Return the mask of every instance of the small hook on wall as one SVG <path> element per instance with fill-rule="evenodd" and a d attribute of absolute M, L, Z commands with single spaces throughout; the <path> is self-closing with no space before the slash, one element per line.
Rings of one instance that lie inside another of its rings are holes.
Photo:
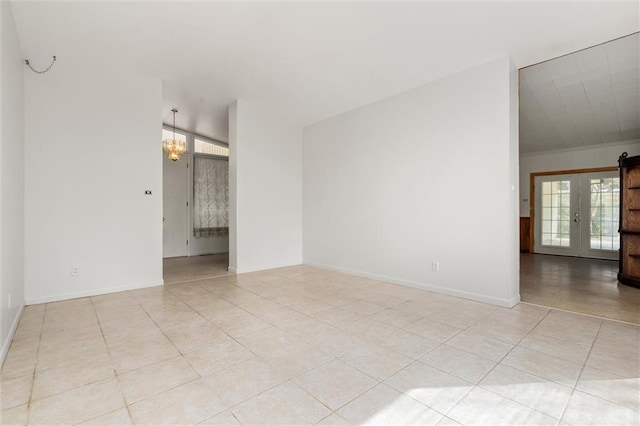
<path fill-rule="evenodd" d="M 25 60 L 25 64 L 34 72 L 38 74 L 43 74 L 49 71 L 53 66 L 57 59 L 58 58 L 54 55 L 50 64 L 46 69 L 42 70 L 35 70 L 28 59 Z"/>

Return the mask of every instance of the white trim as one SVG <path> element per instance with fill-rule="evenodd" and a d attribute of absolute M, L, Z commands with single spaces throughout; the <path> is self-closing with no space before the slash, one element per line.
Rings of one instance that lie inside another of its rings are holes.
<path fill-rule="evenodd" d="M 626 145 L 628 145 L 640 142 L 640 140 L 636 139 L 622 141 L 607 143 L 603 143 L 584 146 L 565 148 L 550 150 L 530 152 L 524 153 L 520 153 L 520 157 L 528 157 L 540 155 L 559 153 L 563 153 L 596 149 Z M 615 160 L 612 167 L 617 165 L 617 160 Z"/>
<path fill-rule="evenodd" d="M 228 266 L 227 270 L 230 272 L 235 273 L 237 274 L 238 272 L 236 267 Z"/>
<path fill-rule="evenodd" d="M 25 304 L 23 304 L 18 311 L 8 334 L 4 342 L 3 343 L 2 348 L 0 354 L 0 364 L 1 366 L 4 362 L 7 354 L 13 339 L 23 312 L 24 310 Z"/>
<path fill-rule="evenodd" d="M 216 145 L 228 148 L 229 143 L 222 140 L 213 138 L 199 134 L 177 127 L 175 127 L 176 133 L 182 134 L 187 137 L 188 140 L 190 136 L 193 139 L 197 138 L 206 142 L 209 142 Z M 163 123 L 162 127 L 165 130 L 173 131 L 174 128 L 172 124 Z"/>
<path fill-rule="evenodd" d="M 337 267 L 309 261 L 304 261 L 303 264 L 320 268 L 349 274 L 383 281 L 433 292 L 495 305 L 510 308 L 516 305 L 520 302 L 520 295 L 518 294 L 510 299 L 501 299 L 469 292 L 458 290 L 412 281 L 390 277 L 353 270 L 347 268 Z"/>
<path fill-rule="evenodd" d="M 164 280 L 154 282 L 106 288 L 85 291 L 65 293 L 33 299 L 28 299 L 26 303 L 28 305 L 38 304 L 73 299 L 100 295 L 138 289 L 161 286 L 164 284 Z"/>

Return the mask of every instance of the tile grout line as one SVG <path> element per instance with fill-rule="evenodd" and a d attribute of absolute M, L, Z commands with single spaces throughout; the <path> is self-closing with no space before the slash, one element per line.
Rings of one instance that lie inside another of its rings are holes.
<path fill-rule="evenodd" d="M 129 403 L 125 397 L 120 376 L 137 370 L 162 363 L 175 358 L 184 358 L 183 354 L 180 350 L 166 334 L 155 320 L 151 316 L 147 310 L 140 303 L 133 294 L 130 294 L 138 306 L 144 311 L 147 316 L 154 324 L 162 334 L 174 347 L 177 351 L 178 355 L 149 364 L 143 365 L 120 374 L 115 368 L 115 362 L 114 365 L 114 371 L 120 385 L 124 402 L 130 419 L 134 425 L 133 417 L 130 408 L 131 406 L 154 397 L 163 393 L 184 385 L 194 382 L 202 378 L 202 377 L 198 372 L 194 370 L 190 363 L 185 358 L 185 360 L 193 371 L 198 377 L 183 383 L 176 385 L 157 393 L 148 396 L 140 400 Z M 100 322 L 100 326 L 108 352 L 113 361 L 106 339 L 102 330 L 102 325 Z M 173 297 L 175 297 L 183 303 L 181 299 L 172 294 Z"/>
<path fill-rule="evenodd" d="M 97 379 L 76 387 L 56 392 L 31 402 L 35 402 L 53 397 L 75 389 L 78 387 L 86 386 L 87 385 L 97 383 L 106 379 L 101 377 L 101 379 Z M 54 369 L 58 368 L 62 368 L 69 367 L 72 363 L 66 363 L 56 366 L 56 365 L 45 368 L 40 371 L 42 372 L 47 372 Z M 34 379 L 38 372 L 38 370 L 34 368 Z M 31 395 L 30 398 L 31 400 Z"/>
<path fill-rule="evenodd" d="M 30 409 L 31 402 L 35 402 L 51 398 L 65 393 L 81 387 L 93 384 L 107 380 L 107 378 L 102 378 L 96 379 L 69 389 L 58 391 L 44 397 L 42 397 L 35 401 L 32 400 L 32 394 L 30 397 L 29 407 Z M 46 372 L 58 368 L 66 368 L 72 365 L 69 363 L 64 363 L 60 365 L 55 365 L 44 369 L 41 371 Z M 34 369 L 34 383 L 32 383 L 32 387 L 35 383 L 35 376 L 37 373 L 37 369 Z M 93 310 L 95 316 L 95 309 L 93 309 L 93 305 L 91 300 L 89 300 Z M 43 326 L 46 320 L 43 314 Z M 100 328 L 100 323 L 96 316 L 97 323 Z M 105 347 L 108 352 L 108 347 L 105 340 Z M 54 302 L 48 302 L 51 303 L 56 303 Z M 40 339 L 43 337 L 41 335 Z M 40 342 L 39 347 L 40 349 Z M 115 376 L 115 369 L 114 374 Z M 32 389 L 33 392 L 33 386 Z"/>
<path fill-rule="evenodd" d="M 128 403 L 125 398 L 125 403 L 131 419 L 133 419 L 130 410 L 130 406 L 152 398 L 163 393 L 194 382 L 203 378 L 201 374 L 193 368 L 192 364 L 185 358 L 183 353 L 150 314 L 140 302 L 132 294 L 132 296 L 138 305 L 144 312 L 162 334 L 171 344 L 175 348 L 178 353 L 178 355 L 149 364 L 141 366 L 135 369 L 130 370 L 121 374 L 124 374 L 144 368 L 162 363 L 172 359 L 179 358 L 183 359 L 189 366 L 189 367 L 198 377 L 165 389 L 160 392 L 150 395 L 140 400 Z M 172 293 L 167 289 L 166 291 L 170 293 L 171 295 L 194 311 L 194 309 L 176 295 Z M 119 379 L 120 375 L 116 372 Z M 199 312 L 195 312 L 202 316 Z"/>
<path fill-rule="evenodd" d="M 449 341 L 453 339 L 460 334 L 464 332 L 470 328 L 478 324 L 479 321 L 485 319 L 498 309 L 492 311 L 486 315 L 484 317 L 473 322 L 465 328 L 462 329 L 458 332 L 449 338 L 430 349 L 422 355 L 417 359 L 409 357 L 413 361 L 399 369 L 394 372 L 385 378 L 380 380 L 371 376 L 365 372 L 360 370 L 356 367 L 351 367 L 372 378 L 378 381 L 375 385 L 369 388 L 351 400 L 344 404 L 334 411 L 334 414 L 340 415 L 336 412 L 343 408 L 369 391 L 374 387 L 382 384 L 391 388 L 399 392 L 399 390 L 385 383 L 386 380 L 409 367 L 417 362 L 423 365 L 433 368 L 442 372 L 446 374 L 451 375 L 451 374 L 437 367 L 431 366 L 423 363 L 420 359 L 444 345 Z M 422 402 L 417 400 L 404 392 L 400 392 L 404 395 L 423 405 L 428 408 L 448 418 L 447 414 L 454 408 L 457 403 L 446 413 L 442 413 L 442 412 Z M 466 397 L 477 385 L 468 381 L 452 375 L 452 377 L 455 377 L 470 384 L 471 388 L 468 392 L 463 395 L 460 401 Z M 372 344 L 376 343 L 380 340 L 387 335 L 393 333 L 391 332 L 382 336 L 366 345 L 360 346 L 363 347 Z M 425 338 L 424 336 L 417 335 L 406 330 L 404 330 L 404 326 L 400 327 L 397 327 L 395 331 L 402 330 L 415 335 L 418 337 Z M 404 325 L 406 326 L 425 319 L 428 319 L 428 317 L 423 317 Z M 498 361 L 495 366 L 484 375 L 480 380 L 490 373 L 499 363 Z M 547 312 L 544 317 L 541 318 L 532 329 L 545 317 L 550 312 Z M 407 356 L 390 348 L 387 349 L 391 350 L 404 356 Z M 527 408 L 532 409 L 517 402 L 518 401 L 512 401 Z M 478 356 L 477 354 L 469 353 L 471 352 L 463 351 L 472 355 Z M 502 359 L 508 355 L 507 353 Z M 525 335 L 520 340 L 524 339 Z M 517 344 L 517 342 L 514 346 L 514 349 Z M 435 320 L 431 321 L 439 322 Z M 496 362 L 492 360 L 488 361 Z M 487 358 L 481 357 L 485 359 Z"/>
<path fill-rule="evenodd" d="M 129 420 L 133 423 L 133 418 L 129 409 L 126 399 L 124 395 L 124 390 L 118 373 L 115 366 L 115 362 L 112 355 L 110 350 L 109 345 L 105 336 L 103 327 L 97 312 L 94 301 L 92 297 L 90 297 L 90 302 L 93 309 L 94 314 L 96 318 L 105 347 L 113 368 L 113 372 L 118 382 L 123 403 L 129 417 Z M 129 294 L 128 290 L 126 294 Z"/>
<path fill-rule="evenodd" d="M 183 303 L 194 311 L 209 323 L 217 328 L 231 339 L 231 340 L 240 345 L 251 353 L 257 358 L 262 359 L 259 355 L 247 347 L 234 336 L 233 336 L 203 315 L 196 309 L 182 299 L 175 295 L 173 296 L 177 298 Z M 240 306 L 210 291 L 205 288 L 206 293 L 212 294 L 224 300 L 247 313 L 263 321 L 263 320 Z M 235 365 L 239 365 L 247 361 L 242 362 Z M 176 347 L 183 356 L 182 352 Z M 261 330 L 256 330 L 257 333 Z M 166 337 L 171 340 L 167 335 Z M 186 361 L 191 365 L 188 360 Z M 156 324 L 159 328 L 161 327 Z M 250 332 L 246 334 L 251 334 Z"/>
<path fill-rule="evenodd" d="M 378 341 L 384 337 L 385 336 L 380 336 L 379 338 L 371 342 L 366 343 L 361 346 L 366 346 L 374 343 Z M 395 328 L 394 332 L 395 331 L 396 331 L 402 328 L 400 327 L 394 326 Z M 385 380 L 383 379 L 384 380 L 379 380 L 378 383 L 381 383 Z M 180 299 L 182 302 L 188 305 L 187 303 Z M 386 333 L 389 334 L 393 332 L 393 331 L 388 332 L 390 333 Z M 333 358 L 333 359 L 337 359 L 337 356 Z M 313 368 L 316 368 L 320 366 L 320 365 L 317 366 Z M 329 360 L 325 361 L 327 362 L 331 361 Z M 465 330 L 461 330 L 460 332 L 461 332 Z M 436 348 L 432 348 L 431 350 L 432 350 Z M 304 372 L 300 373 L 303 374 L 304 374 Z M 104 336 L 103 334 L 103 338 L 104 340 Z M 347 352 L 346 350 L 345 353 Z M 158 361 L 161 362 L 163 361 Z M 377 380 L 379 379 L 374 379 Z M 416 321 L 418 321 L 417 319 Z M 178 298 L 179 300 L 179 297 Z M 138 303 L 139 305 L 139 302 Z M 148 312 L 147 313 L 148 315 Z M 155 324 L 155 321 L 154 322 Z M 156 324 L 157 326 L 157 323 Z M 105 342 L 106 344 L 106 341 Z M 442 343 L 441 344 L 442 346 Z M 243 346 L 244 348 L 244 345 Z"/>
<path fill-rule="evenodd" d="M 358 348 L 364 347 L 375 342 L 385 336 L 381 336 L 372 342 L 360 344 L 341 352 L 322 362 L 308 369 L 303 371 L 279 384 L 273 386 L 249 398 L 250 399 L 285 383 L 292 383 L 328 409 L 330 413 L 327 417 L 333 414 L 337 414 L 337 411 L 361 396 L 376 386 L 382 383 L 383 381 L 373 377 L 362 371 L 345 363 L 339 359 L 339 356 Z M 294 380 L 313 370 L 321 367 L 333 361 L 338 361 L 345 364 L 348 367 L 353 368 L 377 382 L 372 386 L 368 388 L 351 400 L 334 410 L 305 389 L 296 384 Z M 271 364 L 268 359 L 265 359 L 251 350 L 231 336 L 229 336 L 253 354 L 259 359 L 264 361 L 277 371 L 278 369 Z M 345 332 L 342 328 L 308 315 L 309 318 L 318 320 L 327 324 L 337 330 Z M 231 409 L 247 401 L 246 400 L 230 406 L 227 410 L 233 413 Z M 232 302 L 227 300 L 228 302 L 233 304 L 239 308 L 244 310 L 250 314 L 255 315 L 247 311 L 241 306 L 237 305 Z M 340 309 L 336 305 L 328 309 Z M 253 291 L 252 293 L 264 298 L 265 297 Z M 280 329 L 276 324 L 271 324 L 276 328 Z M 397 327 L 394 331 L 397 331 L 401 327 Z M 358 320 L 360 319 L 367 318 L 361 316 Z M 384 335 L 392 333 L 392 331 Z M 265 299 L 270 300 L 272 299 L 265 298 Z M 289 306 L 281 305 L 287 307 Z"/>
<path fill-rule="evenodd" d="M 398 390 L 392 386 L 385 383 L 386 380 L 413 365 L 416 363 L 424 364 L 419 359 L 415 359 L 411 357 L 407 357 L 413 361 L 404 366 L 393 373 L 384 379 L 378 381 L 378 383 L 359 395 L 355 398 L 344 404 L 335 411 L 336 415 L 338 410 L 343 408 L 352 402 L 356 399 L 363 395 L 374 387 L 382 384 L 389 387 L 402 394 L 410 398 L 420 404 L 446 417 L 446 413 L 443 413 L 433 407 L 429 406 L 407 394 L 403 391 Z M 460 331 L 449 338 L 443 342 L 439 342 L 439 344 L 426 352 L 420 357 L 423 357 L 432 352 L 443 345 L 447 342 L 466 330 L 467 329 L 461 329 Z M 422 320 L 427 319 L 427 317 L 423 317 L 412 322 L 406 325 L 409 325 Z M 408 331 L 404 330 L 404 326 L 396 329 L 396 331 L 401 329 L 411 334 L 415 334 Z M 424 336 L 418 335 L 416 334 L 417 337 L 425 338 Z M 435 368 L 443 372 L 446 374 L 450 374 L 437 368 Z M 381 338 L 373 342 L 379 341 L 383 336 Z M 392 351 L 393 349 L 388 348 Z M 377 381 L 378 379 L 373 378 Z"/>
<path fill-rule="evenodd" d="M 254 355 L 254 359 L 258 359 L 264 362 L 276 371 L 278 371 L 269 361 L 257 354 L 247 347 L 235 337 L 229 334 L 224 330 L 220 328 L 214 323 L 212 323 L 209 319 L 205 317 L 188 303 L 186 302 L 177 295 L 174 294 L 167 290 L 175 297 L 206 320 L 209 323 L 215 326 L 219 329 L 226 335 L 235 342 L 240 345 Z M 285 383 L 293 381 L 293 379 L 298 377 L 313 369 L 332 361 L 335 357 L 309 369 L 302 372 L 298 375 L 270 387 L 256 394 L 251 396 L 245 400 L 240 401 L 234 404 L 227 407 L 222 411 L 229 411 L 237 421 L 238 420 L 234 413 L 233 413 L 232 409 L 249 400 L 249 399 L 253 398 Z M 205 376 L 200 375 L 196 370 L 199 377 L 191 381 L 184 383 L 163 391 L 164 392 L 174 389 L 178 387 L 215 374 L 215 372 Z M 209 294 L 213 294 L 241 309 L 254 317 L 255 315 L 248 311 L 247 311 L 242 307 L 206 289 L 206 286 L 205 289 Z M 154 323 L 163 333 L 167 339 L 173 343 L 169 337 L 164 332 L 160 326 L 151 318 Z M 240 365 L 241 365 L 251 360 L 246 360 L 227 368 L 231 368 Z M 308 394 L 322 404 L 326 406 L 322 401 L 319 401 L 314 395 Z M 182 357 L 185 355 L 176 347 Z M 251 293 L 263 298 L 265 298 L 256 293 L 252 292 Z M 150 316 L 148 312 L 141 306 L 147 315 Z M 152 397 L 158 395 L 156 394 L 154 395 L 144 399 L 145 400 Z M 308 393 L 305 389 L 301 388 L 304 392 Z M 186 360 L 192 368 L 191 363 L 187 360 Z M 220 413 L 218 413 L 211 417 L 214 417 Z M 332 408 L 326 407 L 330 410 Z M 139 400 L 134 403 L 140 402 Z"/>
<path fill-rule="evenodd" d="M 567 409 L 576 390 L 578 383 L 581 378 L 594 346 L 597 339 L 599 335 L 603 325 L 603 321 L 601 321 L 596 334 L 591 345 L 588 353 L 581 367 L 580 371 L 572 388 L 570 395 L 565 404 L 560 417 L 560 422 L 564 418 Z"/>
<path fill-rule="evenodd" d="M 354 346 L 310 368 L 303 371 L 298 374 L 254 395 L 245 400 L 227 408 L 223 411 L 227 410 L 237 421 L 238 419 L 231 409 L 255 397 L 286 383 L 290 383 L 298 387 L 305 393 L 324 406 L 330 411 L 330 414 L 324 417 L 325 419 L 333 414 L 340 415 L 336 412 L 359 398 L 373 388 L 382 384 L 388 386 L 384 382 L 394 375 L 411 365 L 413 365 L 417 362 L 427 365 L 422 360 L 423 357 L 443 346 L 462 333 L 466 332 L 496 311 L 496 309 L 490 313 L 468 325 L 446 340 L 437 344 L 437 345 L 419 356 L 418 358 L 406 357 L 412 360 L 405 366 L 382 379 L 378 379 L 370 375 L 356 367 L 353 367 L 340 359 L 339 357 L 354 350 L 372 345 L 377 344 L 386 337 L 395 333 L 401 330 L 424 339 L 428 339 L 426 337 L 412 333 L 404 329 L 406 326 L 425 319 L 429 319 L 429 317 L 423 317 L 402 326 L 392 325 L 393 330 L 376 337 L 370 341 L 367 339 L 360 344 Z M 361 393 L 353 399 L 335 410 L 327 406 L 306 390 L 295 383 L 294 380 L 310 371 L 320 367 L 335 360 L 339 361 L 352 368 L 362 373 L 368 377 L 372 377 L 376 383 Z M 562 311 L 561 309 L 547 308 L 548 310 L 543 317 L 537 320 L 537 322 L 506 352 L 498 362 L 491 359 L 485 358 L 467 350 L 456 348 L 457 349 L 475 356 L 486 359 L 496 364 L 484 374 L 476 384 L 471 383 L 471 390 L 464 394 L 462 399 L 456 403 L 452 409 L 474 389 L 477 387 L 483 388 L 478 384 L 488 376 L 497 366 L 501 364 L 508 355 L 526 338 L 536 329 L 544 319 L 548 317 L 551 312 L 556 311 Z M 220 328 L 214 323 L 203 316 L 201 312 L 197 310 L 182 298 L 186 296 L 173 294 L 168 288 L 167 291 L 174 298 L 202 317 L 210 324 L 214 325 L 233 341 L 240 345 L 254 355 L 258 359 L 264 361 L 277 371 L 278 369 L 265 358 L 258 355 L 235 338 Z M 276 303 L 281 306 L 303 314 L 312 319 L 323 321 L 292 308 L 290 306 L 277 301 L 268 296 L 264 296 L 264 290 L 262 286 L 245 286 L 233 284 L 234 287 L 255 295 L 263 299 Z M 46 303 L 42 317 L 36 357 L 36 366 L 33 370 L 32 374 L 34 379 L 31 384 L 31 392 L 29 398 L 29 403 L 27 407 L 27 417 L 30 413 L 30 408 L 36 372 L 40 357 L 39 358 L 43 336 L 44 324 L 46 319 L 47 305 Z M 255 317 L 288 334 L 288 332 L 281 328 L 278 324 L 262 319 L 262 317 L 249 311 L 243 307 L 215 293 L 211 292 L 208 288 L 212 283 L 203 284 L 203 288 L 209 293 L 229 303 L 243 311 Z M 131 294 L 139 307 L 144 311 L 147 316 L 161 332 L 165 338 L 167 338 L 177 350 L 179 355 L 171 358 L 176 358 L 180 357 L 184 359 L 184 355 L 189 352 L 182 352 L 149 313 L 149 312 L 136 297 Z M 603 327 L 603 320 L 610 321 L 617 321 L 595 317 L 601 320 L 598 329 L 590 347 L 589 352 L 582 364 L 578 378 L 582 375 L 590 355 L 595 345 L 596 340 L 599 335 Z M 91 303 L 100 328 L 101 334 L 110 358 L 113 363 L 113 357 L 109 349 L 101 322 L 98 316 L 94 300 L 90 298 Z M 164 392 L 192 382 L 207 376 L 203 376 L 196 371 L 198 377 L 188 382 L 177 385 L 169 389 L 161 391 Z M 279 289 L 285 291 L 289 289 L 288 285 L 280 285 L 269 282 L 265 282 L 265 286 L 273 285 Z M 350 330 L 346 330 L 341 326 L 337 326 L 327 323 L 336 330 L 343 332 L 350 332 Z M 349 293 L 345 297 L 353 302 L 360 300 L 353 294 Z M 539 411 L 509 398 L 500 396 L 534 411 Z M 303 292 L 295 293 L 304 298 L 316 299 Z M 161 363 L 167 360 L 162 360 L 155 363 L 147 365 L 131 370 L 132 371 Z M 571 395 L 577 390 L 577 381 L 573 383 Z M 127 409 L 130 420 L 132 420 L 131 414 L 129 410 L 129 405 L 125 400 L 124 402 Z M 405 356 L 404 354 L 392 348 L 385 348 L 395 353 Z M 118 379 L 122 391 L 122 383 L 120 381 L 120 374 L 115 370 L 115 374 Z M 527 371 L 516 368 L 516 370 L 523 371 L 528 374 L 538 377 L 537 375 Z M 291 282 L 296 281 L 286 277 L 282 278 L 285 282 Z M 378 322 L 370 318 L 374 313 L 360 318 L 367 318 L 373 321 Z M 154 394 L 142 400 L 134 402 L 137 403 L 159 394 Z M 562 417 L 568 406 L 569 400 L 566 402 Z M 418 401 L 419 403 L 428 407 L 436 412 L 438 411 L 429 406 Z M 582 315 L 586 315 L 580 313 L 565 311 L 571 314 Z M 337 294 L 336 292 L 330 291 L 326 296 Z M 342 305 L 336 306 L 332 306 L 332 308 L 341 309 Z M 448 374 L 447 372 L 437 367 L 430 366 Z M 201 280 L 193 280 L 191 281 L 186 281 L 183 283 L 190 283 Z M 549 356 L 553 356 L 540 351 L 535 351 Z M 443 414 L 447 418 L 451 418 L 447 414 Z M 392 309 L 386 306 L 383 310 L 388 309 Z M 564 358 L 554 357 L 565 361 Z M 503 343 L 510 343 L 495 339 Z M 218 413 L 211 417 L 211 418 L 216 416 L 221 413 Z M 240 303 L 246 305 L 241 299 Z M 431 321 L 438 322 L 437 320 L 431 319 Z M 379 322 L 384 325 L 389 325 L 382 322 Z M 227 276 L 220 276 L 221 279 Z M 375 303 L 363 300 L 368 303 Z M 350 324 L 356 321 L 352 321 L 347 324 Z M 556 383 L 553 380 L 548 382 Z M 122 392 L 123 399 L 125 394 Z M 323 303 L 320 299 L 318 302 Z M 546 381 L 548 379 L 541 378 Z M 112 412 L 118 411 L 114 409 Z M 405 303 L 411 300 L 406 300 Z M 451 411 L 450 408 L 447 413 Z M 446 325 L 450 324 L 442 323 Z M 271 310 L 265 311 L 270 312 Z"/>
<path fill-rule="evenodd" d="M 544 415 L 555 419 L 554 417 L 514 400 L 491 391 L 480 386 L 480 384 L 498 365 L 502 365 L 502 361 L 534 330 L 550 313 L 550 309 L 544 316 L 540 318 L 530 330 L 517 342 L 513 346 L 494 366 L 481 377 L 477 384 L 473 384 L 472 388 L 449 410 L 444 414 L 449 418 L 448 414 L 467 396 L 477 387 L 483 390 L 513 402 L 528 409 L 535 411 Z M 524 372 L 526 373 L 542 379 L 547 380 L 538 376 L 530 372 Z M 515 368 L 517 371 L 523 371 L 519 369 Z M 559 423 L 561 419 L 557 419 Z M 489 360 L 494 362 L 493 360 Z"/>
<path fill-rule="evenodd" d="M 32 371 L 32 378 L 27 406 L 26 424 L 29 424 L 29 420 L 31 416 L 31 411 L 33 392 L 34 387 L 36 378 L 37 370 L 38 365 L 40 356 L 40 352 L 42 341 L 42 336 L 44 331 L 44 327 L 46 315 L 48 304 L 45 304 L 44 310 L 43 310 L 37 349 L 36 352 L 36 363 Z"/>

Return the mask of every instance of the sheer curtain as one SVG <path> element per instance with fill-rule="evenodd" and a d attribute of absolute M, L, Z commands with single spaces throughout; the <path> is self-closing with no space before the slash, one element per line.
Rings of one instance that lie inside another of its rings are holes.
<path fill-rule="evenodd" d="M 228 160 L 196 156 L 194 160 L 194 223 L 194 237 L 225 236 L 229 234 L 229 205 Z"/>

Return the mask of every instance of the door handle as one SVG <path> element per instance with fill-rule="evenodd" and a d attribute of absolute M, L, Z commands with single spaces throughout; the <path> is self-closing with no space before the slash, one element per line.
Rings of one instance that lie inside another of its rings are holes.
<path fill-rule="evenodd" d="M 579 213 L 575 213 L 574 216 L 574 222 L 578 222 L 580 221 L 579 217 Z"/>

